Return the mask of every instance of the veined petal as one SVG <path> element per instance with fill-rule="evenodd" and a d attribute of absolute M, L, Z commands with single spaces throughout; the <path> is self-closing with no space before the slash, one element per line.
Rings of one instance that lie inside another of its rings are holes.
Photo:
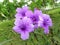
<path fill-rule="evenodd" d="M 31 24 L 27 26 L 27 30 L 29 33 L 34 31 L 34 26 L 35 25 Z"/>
<path fill-rule="evenodd" d="M 25 24 L 31 24 L 32 22 L 30 18 L 26 17 L 25 17 L 22 19 Z"/>
<path fill-rule="evenodd" d="M 17 8 L 16 11 L 17 13 L 21 13 L 22 9 L 23 8 Z"/>
<path fill-rule="evenodd" d="M 21 38 L 22 40 L 26 40 L 29 39 L 29 33 L 27 32 L 22 32 L 21 34 Z"/>
<path fill-rule="evenodd" d="M 52 21 L 53 20 L 49 19 L 49 26 L 52 26 L 53 24 L 52 25 Z"/>
<path fill-rule="evenodd" d="M 13 29 L 14 31 L 20 34 L 21 32 L 21 31 L 18 26 L 14 26 Z"/>
<path fill-rule="evenodd" d="M 15 16 L 15 17 L 20 19 L 21 17 L 22 19 L 22 15 L 19 13 L 18 12 Z"/>
<path fill-rule="evenodd" d="M 43 18 L 45 19 L 49 19 L 51 17 L 49 15 L 45 14 L 43 14 Z"/>
<path fill-rule="evenodd" d="M 42 16 L 42 11 L 40 10 L 34 10 L 34 15 L 38 15 Z"/>
<path fill-rule="evenodd" d="M 28 9 L 29 11 L 29 7 L 25 6 L 21 8 L 26 12 Z"/>
<path fill-rule="evenodd" d="M 38 26 L 42 27 L 43 23 L 43 19 L 40 15 L 39 17 Z"/>
<path fill-rule="evenodd" d="M 44 23 L 45 21 L 47 25 L 48 26 L 52 26 L 52 21 L 49 15 L 45 14 L 43 14 Z"/>
<path fill-rule="evenodd" d="M 30 10 L 29 9 L 26 13 L 27 18 L 28 17 L 31 17 L 33 14 L 34 13 Z"/>
<path fill-rule="evenodd" d="M 18 18 L 17 17 L 14 23 L 15 25 L 19 26 L 22 22 L 22 20 Z"/>
<path fill-rule="evenodd" d="M 49 30 L 48 26 L 44 28 L 44 32 L 45 34 L 49 34 Z"/>

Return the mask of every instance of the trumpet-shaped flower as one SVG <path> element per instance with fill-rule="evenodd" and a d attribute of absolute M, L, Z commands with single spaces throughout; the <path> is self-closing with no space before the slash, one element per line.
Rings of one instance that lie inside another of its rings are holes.
<path fill-rule="evenodd" d="M 30 18 L 25 17 L 21 20 L 22 19 L 16 19 L 15 24 L 14 22 L 15 26 L 13 28 L 15 32 L 19 33 L 20 35 L 21 33 L 21 39 L 25 40 L 29 38 L 29 33 L 34 31 L 34 26 L 31 21 Z"/>
<path fill-rule="evenodd" d="M 41 16 L 42 14 L 43 13 L 39 11 L 41 10 L 34 10 L 34 12 L 33 12 L 30 10 L 26 12 L 26 16 L 30 18 L 34 26 L 34 28 L 38 28 L 39 24 L 41 26 L 40 24 L 44 21 L 43 20 Z"/>
<path fill-rule="evenodd" d="M 49 15 L 45 14 L 43 14 L 43 22 L 42 26 L 44 29 L 44 33 L 47 34 L 49 33 L 49 26 L 52 26 L 52 21 Z"/>
<path fill-rule="evenodd" d="M 24 7 L 15 9 L 17 10 L 15 11 L 17 12 L 15 16 L 17 18 L 22 18 L 26 16 L 25 13 L 27 13 L 25 12 L 29 10 L 27 6 Z"/>

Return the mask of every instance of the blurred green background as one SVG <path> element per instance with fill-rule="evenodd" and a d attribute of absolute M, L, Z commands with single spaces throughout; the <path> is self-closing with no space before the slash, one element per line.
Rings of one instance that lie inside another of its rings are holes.
<path fill-rule="evenodd" d="M 19 1 L 15 0 L 0 0 L 0 45 L 60 45 L 60 4 L 59 0 L 17 0 Z M 35 33 L 30 33 L 30 36 L 28 40 L 24 41 L 20 39 L 20 35 L 14 32 L 12 29 L 14 25 L 14 21 L 15 17 L 14 17 L 16 13 L 16 8 L 19 7 L 23 7 L 24 6 L 29 6 L 32 11 L 35 7 L 36 8 L 42 10 L 43 13 L 49 14 L 52 19 L 53 23 L 53 25 L 50 29 L 50 33 L 47 35 L 44 34 L 43 29 L 36 29 L 38 30 L 33 32 Z"/>

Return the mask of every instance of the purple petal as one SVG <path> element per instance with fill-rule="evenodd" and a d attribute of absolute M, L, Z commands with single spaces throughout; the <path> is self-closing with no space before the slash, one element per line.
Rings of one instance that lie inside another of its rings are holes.
<path fill-rule="evenodd" d="M 50 26 L 54 25 L 52 24 L 52 20 L 50 18 L 48 24 L 49 22 L 49 26 Z"/>
<path fill-rule="evenodd" d="M 43 18 L 45 19 L 49 19 L 51 17 L 49 15 L 45 14 L 43 14 Z"/>
<path fill-rule="evenodd" d="M 44 23 L 45 21 L 47 25 L 48 23 L 48 26 L 52 26 L 52 21 L 49 15 L 45 14 L 43 14 Z"/>
<path fill-rule="evenodd" d="M 43 23 L 43 19 L 40 15 L 39 17 L 38 26 L 42 27 Z"/>
<path fill-rule="evenodd" d="M 14 31 L 20 34 L 21 32 L 21 31 L 18 26 L 14 26 L 13 29 Z"/>
<path fill-rule="evenodd" d="M 32 22 L 30 18 L 26 17 L 25 17 L 22 19 L 25 24 L 31 24 Z"/>
<path fill-rule="evenodd" d="M 30 10 L 26 12 L 26 16 L 29 17 L 31 17 L 33 14 L 34 13 Z"/>
<path fill-rule="evenodd" d="M 37 29 L 38 28 L 38 24 L 35 24 L 34 27 L 34 29 Z"/>
<path fill-rule="evenodd" d="M 34 30 L 34 25 L 32 24 L 28 25 L 27 26 L 27 32 L 33 32 Z"/>
<path fill-rule="evenodd" d="M 22 20 L 17 18 L 16 17 L 14 24 L 18 26 L 22 23 Z"/>
<path fill-rule="evenodd" d="M 34 15 L 38 15 L 42 16 L 43 15 L 41 10 L 34 10 Z"/>
<path fill-rule="evenodd" d="M 29 38 L 29 33 L 27 32 L 24 33 L 23 31 L 21 34 L 21 39 L 26 40 Z"/>
<path fill-rule="evenodd" d="M 22 8 L 24 11 L 25 13 L 28 9 L 29 11 L 29 7 L 25 6 Z"/>
<path fill-rule="evenodd" d="M 22 19 L 22 15 L 19 13 L 18 12 L 15 16 L 15 17 L 20 19 L 21 17 Z"/>
<path fill-rule="evenodd" d="M 31 22 L 30 18 L 24 17 L 25 18 L 21 19 L 16 18 L 15 22 L 13 23 L 18 26 L 24 23 L 26 25 L 32 24 L 32 20 Z"/>
<path fill-rule="evenodd" d="M 22 9 L 23 8 L 17 8 L 16 11 L 17 13 L 21 13 Z"/>
<path fill-rule="evenodd" d="M 49 34 L 49 30 L 48 26 L 44 28 L 44 32 L 45 34 Z"/>

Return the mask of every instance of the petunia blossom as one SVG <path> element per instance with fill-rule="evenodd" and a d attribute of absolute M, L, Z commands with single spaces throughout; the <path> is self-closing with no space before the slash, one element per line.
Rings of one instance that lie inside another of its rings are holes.
<path fill-rule="evenodd" d="M 43 22 L 42 26 L 44 29 L 44 33 L 47 34 L 49 33 L 49 26 L 52 26 L 52 21 L 49 15 L 45 14 L 43 14 Z"/>
<path fill-rule="evenodd" d="M 16 19 L 14 24 L 16 25 L 13 27 L 14 31 L 20 34 L 21 34 L 21 39 L 25 40 L 29 38 L 29 33 L 34 31 L 34 26 L 31 21 L 30 18 L 24 17 L 22 20 L 18 18 Z"/>
<path fill-rule="evenodd" d="M 17 18 L 22 18 L 26 16 L 25 14 L 27 10 L 28 12 L 29 9 L 26 5 L 25 7 L 19 8 L 16 9 L 16 13 L 17 12 L 15 16 Z"/>
<path fill-rule="evenodd" d="M 26 12 L 26 16 L 30 18 L 31 19 L 34 26 L 34 28 L 38 28 L 38 27 L 43 21 L 42 16 L 41 18 L 42 12 L 41 14 L 40 10 L 34 10 L 34 12 L 33 12 L 30 10 Z"/>

